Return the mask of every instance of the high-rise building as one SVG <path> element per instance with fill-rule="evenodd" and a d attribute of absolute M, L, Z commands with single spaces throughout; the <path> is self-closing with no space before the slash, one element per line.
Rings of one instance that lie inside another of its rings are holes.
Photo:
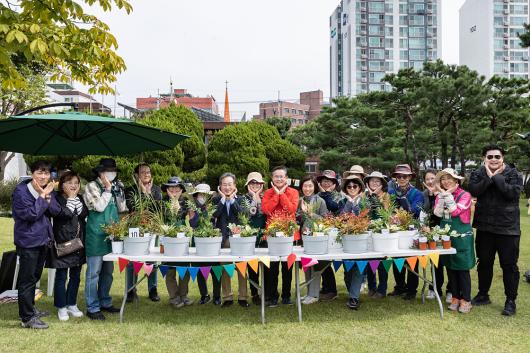
<path fill-rule="evenodd" d="M 460 9 L 459 19 L 460 41 L 460 65 L 466 65 L 488 78 L 494 75 L 505 77 L 514 77 L 529 78 L 529 48 L 521 48 L 518 34 L 524 32 L 523 23 L 529 23 L 529 0 L 467 0 Z"/>
<path fill-rule="evenodd" d="M 352 96 L 362 93 L 384 90 L 389 87 L 380 81 L 387 73 L 397 73 L 399 69 L 411 67 L 421 69 L 425 61 L 435 60 L 441 57 L 441 0 L 342 0 L 330 18 L 330 68 L 331 96 Z"/>

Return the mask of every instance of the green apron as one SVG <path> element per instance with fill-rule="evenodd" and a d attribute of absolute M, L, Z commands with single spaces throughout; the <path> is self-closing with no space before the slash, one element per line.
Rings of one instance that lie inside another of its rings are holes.
<path fill-rule="evenodd" d="M 98 212 L 94 210 L 90 210 L 87 220 L 86 227 L 86 245 L 86 256 L 103 256 L 111 252 L 111 246 L 110 241 L 106 240 L 107 234 L 103 231 L 102 226 L 110 223 L 119 221 L 118 211 L 114 194 L 103 212 Z M 98 184 L 101 194 L 105 190 Z"/>
<path fill-rule="evenodd" d="M 440 225 L 442 229 L 447 223 L 450 227 L 451 231 L 455 231 L 460 234 L 465 234 L 465 236 L 451 238 L 451 246 L 457 250 L 457 254 L 451 255 L 443 256 L 443 264 L 452 270 L 471 270 L 475 265 L 474 239 L 473 230 L 471 224 L 466 224 L 461 221 L 459 216 L 448 219 L 442 218 Z M 458 202 L 463 193 L 454 201 Z"/>

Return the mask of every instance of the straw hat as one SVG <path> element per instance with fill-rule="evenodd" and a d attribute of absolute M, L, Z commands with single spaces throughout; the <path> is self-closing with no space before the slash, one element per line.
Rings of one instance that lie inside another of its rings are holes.
<path fill-rule="evenodd" d="M 459 176 L 453 168 L 446 168 L 441 171 L 437 173 L 435 179 L 436 183 L 439 183 L 441 179 L 444 175 L 449 175 L 455 179 L 461 182 L 466 178 L 462 176 Z"/>
<path fill-rule="evenodd" d="M 252 181 L 254 181 L 263 184 L 265 183 L 262 176 L 259 172 L 252 172 L 248 174 L 247 179 L 245 185 L 246 186 Z"/>
<path fill-rule="evenodd" d="M 358 165 L 353 165 L 350 169 L 350 170 L 344 172 L 343 174 L 343 178 L 346 178 L 355 174 L 358 174 L 364 176 L 362 177 L 366 177 L 368 175 L 364 172 L 364 168 L 362 166 Z"/>
<path fill-rule="evenodd" d="M 211 190 L 209 185 L 207 184 L 198 184 L 190 194 L 193 195 L 199 193 L 209 194 L 210 195 L 214 193 Z"/>
<path fill-rule="evenodd" d="M 377 171 L 373 171 L 370 175 L 366 176 L 363 180 L 365 184 L 368 184 L 370 179 L 373 178 L 379 178 L 384 186 L 385 186 L 386 188 L 387 184 L 386 176 L 382 174 L 383 173 Z"/>

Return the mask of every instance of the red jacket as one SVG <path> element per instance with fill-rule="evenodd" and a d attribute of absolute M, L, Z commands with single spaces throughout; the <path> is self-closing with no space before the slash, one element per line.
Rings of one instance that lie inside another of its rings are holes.
<path fill-rule="evenodd" d="M 299 192 L 295 189 L 288 186 L 283 194 L 278 195 L 273 188 L 266 190 L 262 199 L 262 211 L 267 217 L 271 216 L 274 212 L 279 211 L 285 211 L 291 216 L 294 221 L 296 221 L 296 211 L 298 206 L 299 198 Z M 294 236 L 295 241 L 300 239 L 299 230 L 296 230 Z"/>

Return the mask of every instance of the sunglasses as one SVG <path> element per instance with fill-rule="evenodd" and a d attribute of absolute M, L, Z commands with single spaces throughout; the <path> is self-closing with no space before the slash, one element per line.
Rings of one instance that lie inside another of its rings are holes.
<path fill-rule="evenodd" d="M 408 177 L 408 175 L 396 175 L 395 178 L 398 179 L 407 179 Z"/>
<path fill-rule="evenodd" d="M 349 189 L 355 189 L 359 188 L 359 185 L 355 184 L 350 184 L 349 186 L 348 184 L 346 188 Z"/>
<path fill-rule="evenodd" d="M 485 157 L 489 160 L 492 160 L 494 158 L 498 160 L 500 160 L 502 157 L 502 155 L 488 155 Z"/>

